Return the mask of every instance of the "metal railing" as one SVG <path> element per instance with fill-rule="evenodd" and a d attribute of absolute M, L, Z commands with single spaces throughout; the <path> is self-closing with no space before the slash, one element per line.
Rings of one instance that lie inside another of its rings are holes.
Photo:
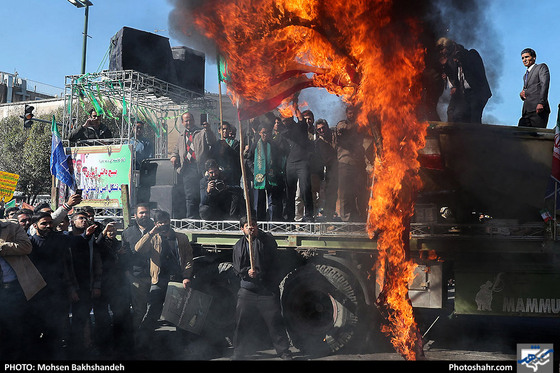
<path fill-rule="evenodd" d="M 544 223 L 534 223 L 499 225 L 495 224 L 461 225 L 420 223 L 412 223 L 410 227 L 410 236 L 414 239 L 439 239 L 463 237 L 471 237 L 508 240 L 537 240 L 552 239 L 551 227 Z M 271 233 L 297 235 L 326 236 L 347 236 L 365 238 L 369 238 L 365 223 L 325 222 L 310 223 L 304 222 L 259 222 L 258 225 L 260 229 Z M 173 228 L 191 231 L 203 231 L 219 233 L 236 233 L 240 231 L 239 221 L 210 221 L 187 219 L 172 219 Z"/>

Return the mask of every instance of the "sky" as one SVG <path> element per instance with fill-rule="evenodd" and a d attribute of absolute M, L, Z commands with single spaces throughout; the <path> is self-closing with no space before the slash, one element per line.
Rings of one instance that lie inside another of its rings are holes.
<path fill-rule="evenodd" d="M 550 69 L 551 81 L 549 100 L 552 111 L 547 128 L 554 128 L 560 101 L 560 88 L 556 83 L 556 73 L 560 74 L 560 51 L 557 45 L 558 36 L 557 25 L 560 19 L 560 0 L 525 1 L 517 0 L 480 0 L 489 4 L 482 15 L 482 22 L 472 25 L 466 32 L 479 35 L 475 39 L 467 38 L 461 39 L 459 32 L 454 39 L 469 49 L 473 48 L 479 51 L 489 73 L 489 81 L 493 94 L 484 111 L 483 122 L 491 124 L 516 125 L 520 116 L 522 103 L 519 97 L 525 69 L 521 62 L 520 53 L 523 48 L 532 47 L 537 53 L 537 63 L 546 63 Z M 57 87 L 64 88 L 65 76 L 79 74 L 81 70 L 84 21 L 84 8 L 76 8 L 66 0 L 0 0 L 0 13 L 2 17 L 2 26 L 0 30 L 0 72 L 18 73 L 20 77 Z M 125 26 L 157 34 L 169 38 L 171 46 L 189 46 L 188 41 L 173 39 L 168 22 L 169 14 L 173 7 L 171 0 L 91 0 L 93 4 L 89 11 L 86 72 L 95 72 L 108 68 L 108 60 L 103 61 L 109 47 L 110 38 Z M 303 93 L 300 100 L 307 102 L 317 118 L 330 118 L 334 115 L 328 111 L 337 110 L 338 99 L 315 89 Z M 213 56 L 207 56 L 205 88 L 208 92 L 218 93 L 218 85 Z"/>

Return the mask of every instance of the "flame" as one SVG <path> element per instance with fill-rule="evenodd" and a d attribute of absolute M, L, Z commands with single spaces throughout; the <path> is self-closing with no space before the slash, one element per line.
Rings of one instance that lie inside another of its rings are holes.
<path fill-rule="evenodd" d="M 287 99 L 282 102 L 282 103 L 278 108 L 279 114 L 280 114 L 282 118 L 287 118 L 296 116 L 292 105 L 291 104 L 291 99 Z"/>
<path fill-rule="evenodd" d="M 415 360 L 421 353 L 421 343 L 408 294 L 407 284 L 412 279 L 414 266 L 407 254 L 409 220 L 413 213 L 414 194 L 420 187 L 417 156 L 418 150 L 424 147 L 426 124 L 418 121 L 415 114 L 420 98 L 420 75 L 424 68 L 425 48 L 420 44 L 421 25 L 414 18 L 398 17 L 399 9 L 395 0 L 208 0 L 193 9 L 194 21 L 198 29 L 217 44 L 221 54 L 227 58 L 229 74 L 228 89 L 236 100 L 262 101 L 267 100 L 276 81 L 290 74 L 311 76 L 315 87 L 322 87 L 359 108 L 356 121 L 365 132 L 379 137 L 369 203 L 368 230 L 371 237 L 377 236 L 378 262 L 376 269 L 382 282 L 382 291 L 377 303 L 389 322 L 382 329 L 388 334 L 395 349 L 406 359 Z"/>

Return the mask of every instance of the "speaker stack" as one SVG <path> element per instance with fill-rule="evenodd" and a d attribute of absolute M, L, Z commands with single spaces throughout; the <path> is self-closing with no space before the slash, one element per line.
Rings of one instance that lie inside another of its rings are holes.
<path fill-rule="evenodd" d="M 168 38 L 155 34 L 123 26 L 111 39 L 111 45 L 109 67 L 109 71 L 134 70 L 149 75 L 199 94 L 204 96 L 205 54 L 183 46 L 171 48 Z"/>
<path fill-rule="evenodd" d="M 140 177 L 137 198 L 137 203 L 149 203 L 152 210 L 159 209 L 169 212 L 172 218 L 180 219 L 185 217 L 185 207 L 184 194 L 182 184 L 178 180 L 177 173 L 169 159 L 148 159 L 143 161 L 140 170 Z"/>

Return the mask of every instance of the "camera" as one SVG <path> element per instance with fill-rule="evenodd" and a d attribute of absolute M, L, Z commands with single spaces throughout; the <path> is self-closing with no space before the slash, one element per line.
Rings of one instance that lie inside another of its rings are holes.
<path fill-rule="evenodd" d="M 223 180 L 215 179 L 217 180 L 213 180 L 214 184 L 213 189 L 218 190 L 216 191 L 220 192 L 226 189 L 227 186 L 226 185 Z"/>

